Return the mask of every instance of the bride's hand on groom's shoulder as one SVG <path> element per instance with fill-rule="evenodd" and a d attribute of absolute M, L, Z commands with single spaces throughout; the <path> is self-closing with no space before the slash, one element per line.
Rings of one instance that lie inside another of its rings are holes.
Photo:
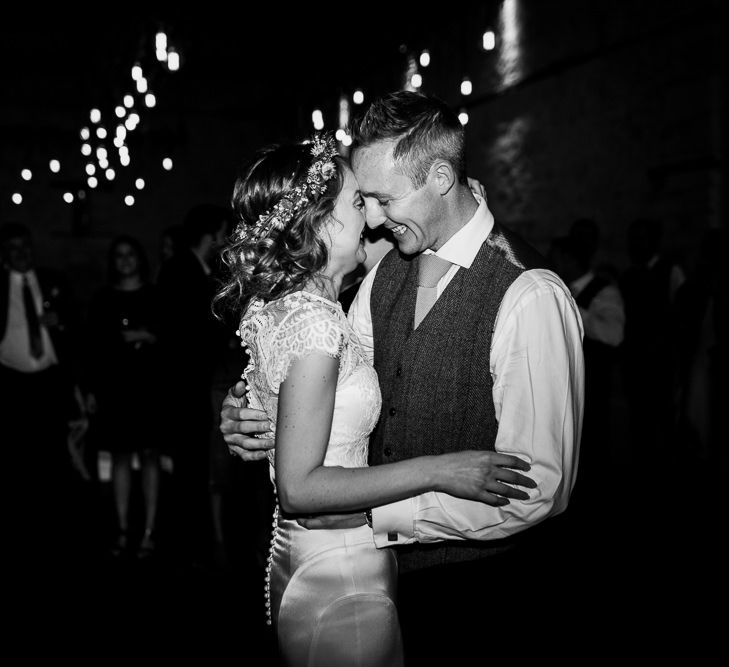
<path fill-rule="evenodd" d="M 242 381 L 231 387 L 223 401 L 220 414 L 220 430 L 231 454 L 237 456 L 246 461 L 253 461 L 262 459 L 266 457 L 266 450 L 273 448 L 274 440 L 270 438 L 256 438 L 254 434 L 270 432 L 270 423 L 265 413 L 259 410 L 248 408 L 245 396 L 245 385 Z"/>

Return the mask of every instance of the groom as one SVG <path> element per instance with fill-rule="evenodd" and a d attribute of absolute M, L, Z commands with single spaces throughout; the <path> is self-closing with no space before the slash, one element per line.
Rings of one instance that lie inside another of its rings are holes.
<path fill-rule="evenodd" d="M 396 92 L 374 102 L 354 129 L 352 165 L 365 201 L 368 227 L 386 226 L 398 247 L 386 255 L 364 279 L 349 312 L 349 319 L 372 358 L 379 377 L 383 403 L 380 419 L 369 446 L 371 465 L 464 449 L 487 449 L 518 456 L 531 463 L 530 476 L 539 484 L 528 499 L 493 506 L 432 492 L 372 510 L 370 519 L 378 547 L 397 546 L 401 577 L 399 601 L 406 655 L 415 664 L 426 663 L 441 648 L 453 658 L 477 649 L 488 622 L 507 611 L 549 614 L 552 601 L 541 600 L 536 582 L 528 592 L 520 581 L 542 581 L 541 562 L 519 536 L 524 530 L 565 510 L 575 480 L 583 402 L 582 324 L 570 292 L 530 246 L 495 223 L 484 199 L 472 194 L 465 176 L 464 131 L 455 114 L 439 100 L 417 93 Z M 247 437 L 268 430 L 262 413 L 242 408 L 234 388 L 222 407 L 221 429 L 231 451 L 249 460 L 264 456 L 272 441 Z M 312 520 L 306 525 L 336 527 L 336 516 Z M 344 527 L 358 518 L 340 518 Z M 468 611 L 476 604 L 482 614 Z"/>

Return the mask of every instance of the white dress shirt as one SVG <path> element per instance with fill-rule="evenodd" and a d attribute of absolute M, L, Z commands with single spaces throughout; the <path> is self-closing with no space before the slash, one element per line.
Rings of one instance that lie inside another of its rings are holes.
<path fill-rule="evenodd" d="M 34 270 L 24 273 L 11 270 L 9 274 L 8 317 L 5 335 L 0 344 L 0 364 L 17 371 L 28 373 L 42 371 L 58 362 L 49 333 L 47 328 L 41 324 L 41 333 L 43 344 L 43 355 L 39 358 L 33 358 L 30 349 L 29 335 L 22 292 L 24 276 L 27 276 L 29 285 L 36 305 L 36 310 L 39 314 L 43 312 L 43 296 Z"/>
<path fill-rule="evenodd" d="M 509 536 L 565 509 L 575 480 L 582 420 L 584 375 L 582 344 L 583 329 L 577 307 L 568 289 L 555 273 L 542 269 L 532 269 L 521 274 L 507 290 L 496 318 L 490 357 L 493 390 L 492 395 L 498 427 L 495 448 L 498 452 L 518 456 L 532 465 L 529 474 L 539 485 L 535 490 L 526 489 L 530 499 L 523 501 L 511 499 L 510 505 L 495 507 L 434 491 L 373 509 L 373 525 L 377 547 L 445 540 L 488 540 Z M 454 264 L 437 285 L 439 297 L 460 267 L 469 268 L 494 225 L 493 217 L 483 200 L 477 197 L 479 205 L 474 217 L 435 253 Z M 373 360 L 373 330 L 369 298 L 379 262 L 365 278 L 349 311 L 349 318 L 369 356 Z"/>
<path fill-rule="evenodd" d="M 579 307 L 584 329 L 584 337 L 615 347 L 621 344 L 624 337 L 625 317 L 623 300 L 619 290 L 615 285 L 609 284 L 597 292 L 587 308 Z M 590 271 L 568 285 L 575 300 L 595 277 L 594 272 Z"/>

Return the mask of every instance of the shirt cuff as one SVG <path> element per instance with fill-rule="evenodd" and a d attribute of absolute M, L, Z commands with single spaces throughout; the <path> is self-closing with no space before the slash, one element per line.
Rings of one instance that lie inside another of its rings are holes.
<path fill-rule="evenodd" d="M 401 501 L 373 508 L 372 513 L 373 532 L 376 547 L 380 548 L 408 544 L 416 542 L 415 533 L 415 498 L 409 498 Z"/>

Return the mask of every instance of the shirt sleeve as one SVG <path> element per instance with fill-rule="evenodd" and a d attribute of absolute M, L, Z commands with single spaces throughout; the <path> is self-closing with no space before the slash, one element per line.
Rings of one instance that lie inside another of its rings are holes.
<path fill-rule="evenodd" d="M 580 312 L 584 326 L 585 336 L 611 346 L 616 347 L 622 343 L 624 335 L 625 317 L 623 301 L 618 288 L 613 285 L 607 285 L 594 296 L 587 309 L 580 308 Z"/>
<path fill-rule="evenodd" d="M 539 485 L 534 490 L 526 489 L 530 499 L 523 501 L 512 499 L 508 506 L 495 507 L 434 492 L 423 494 L 400 502 L 373 508 L 373 525 L 377 547 L 418 542 L 424 543 L 445 540 L 493 540 L 515 534 L 566 508 L 575 479 L 583 411 L 584 369 L 582 346 L 583 328 L 577 307 L 565 285 L 554 273 L 544 270 L 532 270 L 523 273 L 507 291 L 497 316 L 491 350 L 492 394 L 498 426 L 495 448 L 498 452 L 518 456 L 532 465 L 529 474 Z"/>

